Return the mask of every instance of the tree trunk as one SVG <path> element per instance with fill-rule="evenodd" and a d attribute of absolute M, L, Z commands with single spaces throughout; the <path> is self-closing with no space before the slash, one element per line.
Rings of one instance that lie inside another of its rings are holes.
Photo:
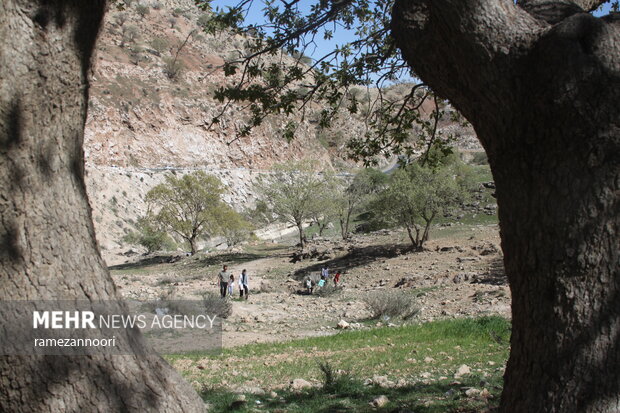
<path fill-rule="evenodd" d="M 190 245 L 191 255 L 194 256 L 197 250 L 196 243 L 196 237 L 192 237 L 188 239 L 188 241 Z"/>
<path fill-rule="evenodd" d="M 394 9 L 393 32 L 404 55 L 420 77 L 441 95 L 448 98 L 471 121 L 488 155 L 496 184 L 504 262 L 512 293 L 513 332 L 500 409 L 504 412 L 620 412 L 620 275 L 618 234 L 620 223 L 620 55 L 620 21 L 617 17 L 597 18 L 581 11 L 553 25 L 534 17 L 507 0 L 398 0 Z"/>
<path fill-rule="evenodd" d="M 296 224 L 298 230 L 300 242 L 300 247 L 303 249 L 305 245 L 305 240 L 303 228 L 303 223 L 299 222 Z"/>
<path fill-rule="evenodd" d="M 88 76 L 92 52 L 106 4 L 104 0 L 70 1 L 1 0 L 0 10 L 0 300 L 118 300 L 119 296 L 98 250 L 85 189 L 82 143 L 88 96 Z M 161 358 L 145 346 L 139 334 L 126 334 L 117 338 L 120 347 L 133 356 L 1 356 L 0 362 L 0 411 L 7 412 L 198 412 L 204 410 L 204 404 L 192 388 Z"/>

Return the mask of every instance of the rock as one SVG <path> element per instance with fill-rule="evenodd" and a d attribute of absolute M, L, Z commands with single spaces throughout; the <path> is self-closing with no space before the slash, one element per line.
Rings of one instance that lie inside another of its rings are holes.
<path fill-rule="evenodd" d="M 372 383 L 381 387 L 394 387 L 394 383 L 390 381 L 389 381 L 387 376 L 383 376 L 375 375 L 372 378 Z"/>
<path fill-rule="evenodd" d="M 480 395 L 481 391 L 478 389 L 474 388 L 470 388 L 465 391 L 465 395 L 468 397 L 475 397 L 479 395 Z"/>
<path fill-rule="evenodd" d="M 298 378 L 291 381 L 290 386 L 292 390 L 294 390 L 298 391 L 303 389 L 312 387 L 311 383 L 303 379 Z"/>
<path fill-rule="evenodd" d="M 383 407 L 387 404 L 389 403 L 389 399 L 384 395 L 381 395 L 374 399 L 370 404 L 374 407 L 379 408 Z"/>
<path fill-rule="evenodd" d="M 425 357 L 424 362 L 427 363 L 431 363 L 435 361 L 432 357 Z"/>
<path fill-rule="evenodd" d="M 471 370 L 470 367 L 464 364 L 460 366 L 454 376 L 454 378 L 459 378 L 465 375 L 471 374 Z"/>
<path fill-rule="evenodd" d="M 269 292 L 273 291 L 273 287 L 269 281 L 263 280 L 260 283 L 260 291 L 263 292 Z"/>
<path fill-rule="evenodd" d="M 337 325 L 337 328 L 342 329 L 346 329 L 350 328 L 350 324 L 344 320 L 340 320 Z"/>

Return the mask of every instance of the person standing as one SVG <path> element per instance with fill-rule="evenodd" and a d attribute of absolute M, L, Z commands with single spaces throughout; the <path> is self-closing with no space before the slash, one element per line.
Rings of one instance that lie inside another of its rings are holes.
<path fill-rule="evenodd" d="M 223 269 L 218 274 L 218 278 L 220 289 L 220 293 L 222 298 L 226 297 L 227 290 L 228 288 L 228 284 L 231 274 L 227 269 L 228 269 L 227 265 L 223 265 Z"/>
<path fill-rule="evenodd" d="M 240 298 L 243 298 L 244 291 L 245 293 L 245 297 L 246 301 L 248 299 L 249 289 L 249 278 L 246 269 L 243 269 L 241 274 L 239 278 L 240 294 Z"/>
<path fill-rule="evenodd" d="M 325 264 L 321 270 L 321 276 L 324 280 L 328 280 L 329 278 L 329 270 L 327 266 Z"/>
<path fill-rule="evenodd" d="M 234 289 L 235 279 L 233 274 L 231 274 L 229 279 L 228 286 L 228 294 L 232 299 Z"/>
<path fill-rule="evenodd" d="M 333 278 L 334 283 L 334 287 L 337 287 L 338 283 L 339 283 L 341 274 L 340 273 L 338 270 L 334 276 L 334 280 Z"/>

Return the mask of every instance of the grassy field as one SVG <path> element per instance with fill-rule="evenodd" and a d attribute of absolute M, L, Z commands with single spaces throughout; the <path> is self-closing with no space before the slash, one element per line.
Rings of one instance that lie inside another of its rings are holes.
<path fill-rule="evenodd" d="M 367 411 L 458 412 L 474 412 L 496 404 L 502 387 L 503 369 L 508 356 L 510 323 L 501 317 L 486 317 L 474 319 L 457 319 L 397 327 L 384 327 L 359 331 L 344 331 L 336 335 L 269 344 L 256 344 L 224 350 L 220 355 L 194 354 L 165 356 L 203 395 L 215 412 L 231 411 L 232 407 L 241 412 L 363 412 Z M 301 378 L 313 384 L 311 388 L 298 391 L 291 390 L 287 384 L 294 378 Z M 372 407 L 369 403 L 379 395 L 385 395 L 390 402 L 380 408 Z M 460 377 L 456 373 L 465 364 L 471 372 Z M 382 386 L 369 382 L 373 379 L 385 382 Z M 256 394 L 255 388 L 261 388 L 266 394 Z"/>

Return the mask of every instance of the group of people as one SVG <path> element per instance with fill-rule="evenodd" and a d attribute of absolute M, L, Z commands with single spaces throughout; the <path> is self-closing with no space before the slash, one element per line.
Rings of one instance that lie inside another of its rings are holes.
<path fill-rule="evenodd" d="M 218 274 L 218 280 L 220 288 L 220 293 L 222 298 L 225 298 L 227 294 L 232 297 L 234 293 L 235 279 L 234 274 L 230 271 L 228 271 L 228 266 L 223 264 L 223 269 Z M 243 269 L 237 281 L 239 290 L 240 298 L 244 298 L 244 294 L 247 301 L 249 292 L 249 278 L 246 269 Z"/>
<path fill-rule="evenodd" d="M 320 289 L 326 285 L 327 281 L 330 277 L 328 266 L 324 266 L 321 270 L 320 280 L 316 284 Z M 308 294 L 312 294 L 315 286 L 314 282 L 311 278 L 307 278 L 305 282 L 305 286 Z M 333 277 L 333 281 L 335 289 L 337 287 L 340 280 L 341 274 L 337 270 Z"/>

